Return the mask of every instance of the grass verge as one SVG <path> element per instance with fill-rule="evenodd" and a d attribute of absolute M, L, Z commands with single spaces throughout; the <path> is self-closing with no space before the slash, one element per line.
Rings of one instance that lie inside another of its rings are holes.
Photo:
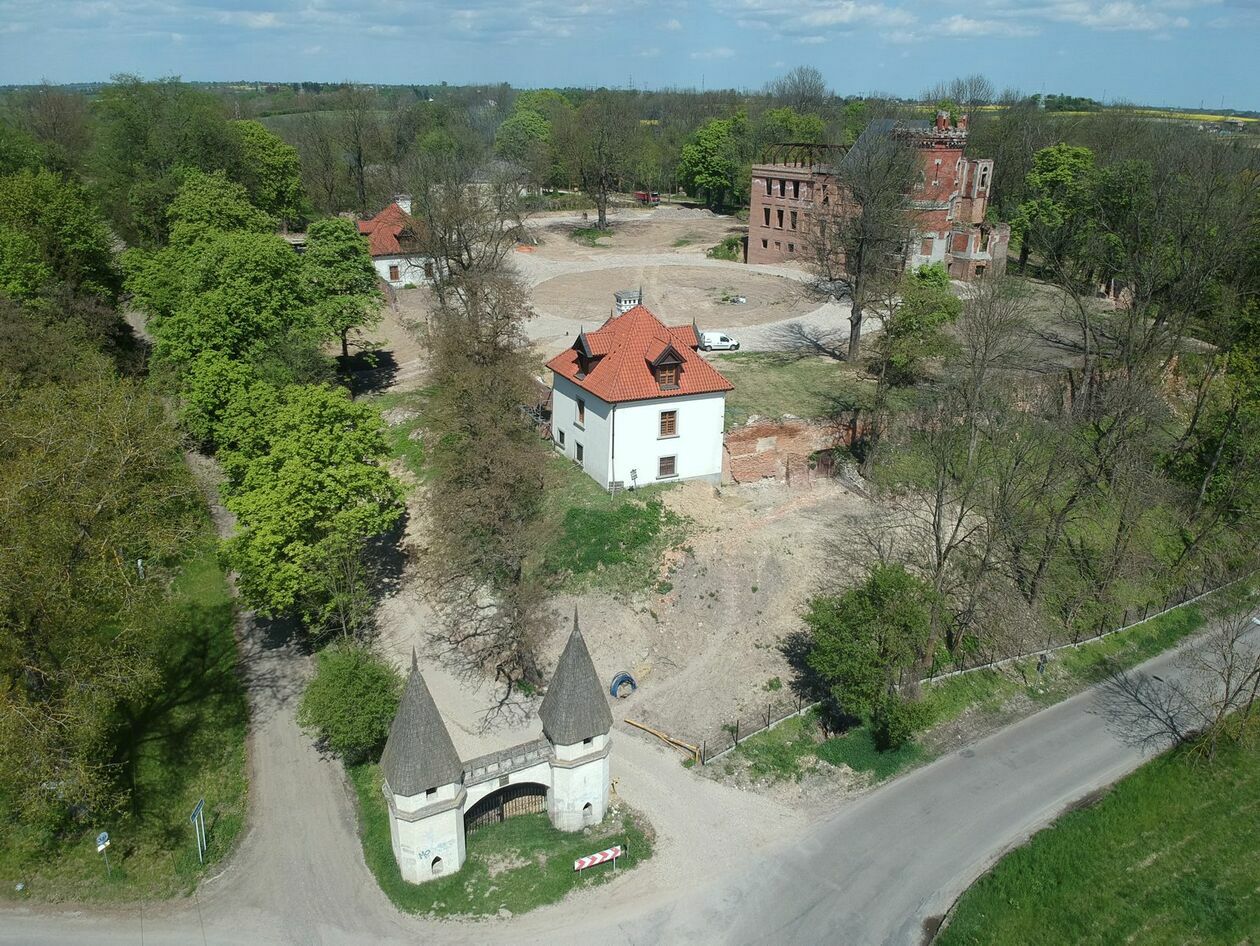
<path fill-rule="evenodd" d="M 1260 936 L 1260 816 L 1260 772 L 1254 742 L 1260 728 L 1253 720 L 1250 744 L 1228 746 L 1211 766 L 1192 761 L 1182 749 L 1164 754 L 1117 784 L 1097 806 L 1063 815 L 1053 826 L 1007 856 L 962 896 L 950 924 L 936 942 L 941 946 L 1004 943 L 1039 944 L 1113 944 L 1248 943 Z"/>
<path fill-rule="evenodd" d="M 573 240 L 589 247 L 606 247 L 609 245 L 600 241 L 611 237 L 614 232 L 610 229 L 603 229 L 596 227 L 579 227 L 571 231 L 570 235 Z"/>
<path fill-rule="evenodd" d="M 570 890 L 605 883 L 614 877 L 611 866 L 594 868 L 579 876 L 573 869 L 573 860 L 619 843 L 628 851 L 617 863 L 618 873 L 651 857 L 653 838 L 644 821 L 623 806 L 614 805 L 603 823 L 581 832 L 567 833 L 552 828 L 545 814 L 522 815 L 485 827 L 467 836 L 467 859 L 461 871 L 418 886 L 403 881 L 392 851 L 387 810 L 378 765 L 363 765 L 348 769 L 357 797 L 361 840 L 366 861 L 384 892 L 404 912 L 442 916 L 490 916 L 506 910 L 516 915 L 562 899 Z"/>
<path fill-rule="evenodd" d="M 126 737 L 115 760 L 132 786 L 129 807 L 70 836 L 50 839 L 19 823 L 7 823 L 0 840 L 0 898 L 48 901 L 117 902 L 163 899 L 190 892 L 207 869 L 227 855 L 243 827 L 246 810 L 246 698 L 238 675 L 233 603 L 217 560 L 214 539 L 208 534 L 182 568 L 159 620 L 167 635 L 162 648 L 164 684 L 150 702 L 128 708 L 120 726 Z M 199 866 L 188 816 L 200 798 L 204 798 L 208 849 L 205 867 Z M 99 830 L 109 831 L 112 873 L 108 877 L 94 840 Z M 18 882 L 26 884 L 24 892 L 14 890 Z"/>
<path fill-rule="evenodd" d="M 666 508 L 660 496 L 670 486 L 650 486 L 612 496 L 571 463 L 556 456 L 548 466 L 544 521 L 549 538 L 542 556 L 542 570 L 551 582 L 562 587 L 596 586 L 612 590 L 630 591 L 655 586 L 660 579 L 658 563 L 664 550 L 682 540 L 686 531 L 686 519 Z"/>
<path fill-rule="evenodd" d="M 745 739 L 732 753 L 734 760 L 744 766 L 746 774 L 755 780 L 798 781 L 820 761 L 836 766 L 846 766 L 857 773 L 867 775 L 872 783 L 879 782 L 927 758 L 927 753 L 918 743 L 912 742 L 895 751 L 881 752 L 876 748 L 868 726 L 859 726 L 839 736 L 823 738 L 818 727 L 816 714 L 811 711 L 784 721 L 774 728 Z"/>

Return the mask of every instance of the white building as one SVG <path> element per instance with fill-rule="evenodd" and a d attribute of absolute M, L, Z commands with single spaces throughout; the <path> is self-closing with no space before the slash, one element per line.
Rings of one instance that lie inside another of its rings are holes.
<path fill-rule="evenodd" d="M 572 347 L 547 363 L 553 373 L 552 436 L 555 446 L 605 488 L 614 489 L 687 479 L 704 479 L 720 483 L 726 394 L 734 386 L 697 353 L 699 338 L 695 325 L 668 327 L 642 305 L 638 293 L 617 293 L 617 313 L 595 332 L 582 332 Z"/>
<path fill-rule="evenodd" d="M 466 857 L 466 832 L 512 815 L 546 811 L 553 826 L 564 831 L 577 831 L 604 820 L 609 800 L 612 715 L 574 613 L 574 626 L 539 709 L 543 738 L 463 763 L 460 759 L 413 656 L 412 668 L 380 761 L 389 815 L 392 847 L 403 880 L 420 883 L 461 869 Z"/>
<path fill-rule="evenodd" d="M 435 271 L 435 262 L 420 252 L 420 224 L 410 216 L 412 198 L 399 194 L 392 203 L 371 219 L 358 222 L 359 232 L 367 237 L 375 268 L 380 278 L 395 288 L 432 282 Z"/>

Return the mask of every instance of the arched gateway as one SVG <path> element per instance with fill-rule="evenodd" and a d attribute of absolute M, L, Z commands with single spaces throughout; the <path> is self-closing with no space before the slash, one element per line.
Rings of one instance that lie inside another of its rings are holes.
<path fill-rule="evenodd" d="M 459 870 L 465 861 L 465 833 L 514 814 L 546 810 L 553 825 L 562 830 L 575 831 L 603 819 L 608 805 L 610 734 L 613 719 L 574 614 L 573 629 L 539 710 L 543 728 L 543 738 L 463 763 L 460 759 L 413 656 L 412 668 L 381 759 L 394 854 L 404 879 L 415 884 Z"/>

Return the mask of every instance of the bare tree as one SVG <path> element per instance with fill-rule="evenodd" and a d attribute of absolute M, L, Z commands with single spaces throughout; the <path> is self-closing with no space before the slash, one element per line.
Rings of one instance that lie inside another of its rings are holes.
<path fill-rule="evenodd" d="M 355 196 L 355 209 L 364 214 L 369 210 L 368 169 L 374 155 L 382 150 L 384 140 L 380 117 L 378 100 L 373 90 L 360 85 L 348 84 L 339 97 L 339 125 L 337 138 L 348 159 L 350 176 Z"/>
<path fill-rule="evenodd" d="M 898 281 L 905 268 L 905 250 L 916 223 L 909 196 L 917 162 L 916 151 L 891 120 L 872 124 L 839 164 L 816 205 L 808 241 L 809 263 L 819 287 L 837 299 L 849 298 L 851 306 L 848 358 L 852 362 L 858 358 L 863 317 L 868 306 L 886 294 L 887 283 Z"/>
<path fill-rule="evenodd" d="M 344 164 L 336 130 L 331 119 L 323 112 L 308 112 L 299 117 L 296 134 L 296 144 L 301 158 L 304 183 L 319 209 L 331 213 L 343 208 L 343 187 L 347 179 L 347 168 Z"/>
<path fill-rule="evenodd" d="M 799 112 L 817 112 L 826 104 L 831 94 L 825 79 L 820 71 L 813 66 L 801 65 L 794 68 L 784 75 L 767 83 L 765 92 L 777 101 L 794 109 Z"/>

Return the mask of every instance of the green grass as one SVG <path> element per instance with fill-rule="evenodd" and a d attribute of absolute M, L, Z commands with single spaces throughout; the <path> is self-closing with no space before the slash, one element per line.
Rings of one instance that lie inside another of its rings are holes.
<path fill-rule="evenodd" d="M 391 392 L 374 397 L 371 404 L 382 412 L 395 408 L 402 408 L 415 411 L 417 415 L 399 424 L 385 427 L 385 436 L 391 455 L 402 460 L 410 472 L 420 481 L 426 477 L 424 439 L 412 436 L 423 428 L 424 410 L 432 393 L 429 388 L 404 392 Z"/>
<path fill-rule="evenodd" d="M 875 382 L 859 376 L 853 365 L 825 356 L 790 357 L 772 353 L 736 352 L 715 357 L 714 364 L 736 387 L 726 398 L 726 419 L 728 427 L 744 424 L 752 416 L 775 419 L 788 415 L 809 419 L 825 419 L 858 407 L 869 407 L 874 396 Z M 891 402 L 894 408 L 906 407 L 914 397 L 909 391 L 894 390 Z"/>
<path fill-rule="evenodd" d="M 707 255 L 712 258 L 722 260 L 736 262 L 743 261 L 743 245 L 741 236 L 728 236 L 708 251 Z"/>
<path fill-rule="evenodd" d="M 658 564 L 664 550 L 684 538 L 687 520 L 665 508 L 660 495 L 671 486 L 652 486 L 612 496 L 571 463 L 556 456 L 549 465 L 544 522 L 549 539 L 542 556 L 542 573 L 559 585 L 589 584 L 607 588 L 628 590 L 655 587 L 660 580 Z"/>
<path fill-rule="evenodd" d="M 357 798 L 361 838 L 366 861 L 384 892 L 401 911 L 442 916 L 493 916 L 503 908 L 516 915 L 562 899 L 570 890 L 606 883 L 615 876 L 610 866 L 593 868 L 579 876 L 573 869 L 573 860 L 619 843 L 628 852 L 617 860 L 617 873 L 630 869 L 652 856 L 652 838 L 646 825 L 629 811 L 611 812 L 603 823 L 581 832 L 567 833 L 552 828 L 545 814 L 522 815 L 480 829 L 467 836 L 467 860 L 458 873 L 416 886 L 403 880 L 392 852 L 386 803 L 380 789 L 379 766 L 365 765 L 349 769 Z"/>
<path fill-rule="evenodd" d="M 810 712 L 783 721 L 772 729 L 752 736 L 741 742 L 731 755 L 746 764 L 746 774 L 755 779 L 767 778 L 773 781 L 800 780 L 811 765 L 810 756 L 836 766 L 844 765 L 858 773 L 868 774 L 873 782 L 880 782 L 929 757 L 924 747 L 912 742 L 895 751 L 881 752 L 875 747 L 870 731 L 866 726 L 859 726 L 841 735 L 823 739 L 814 713 Z"/>
<path fill-rule="evenodd" d="M 233 603 L 217 560 L 215 543 L 208 534 L 181 570 L 160 620 L 167 633 L 162 647 L 164 683 L 152 700 L 125 710 L 123 728 L 126 738 L 116 759 L 132 787 L 129 805 L 119 814 L 97 819 L 70 836 L 49 840 L 25 825 L 9 822 L 0 833 L 0 899 L 103 902 L 163 899 L 190 892 L 207 869 L 227 855 L 243 827 L 246 808 L 245 736 L 248 711 L 244 692 L 237 674 L 237 654 L 233 628 Z M 208 848 L 206 867 L 199 866 L 188 816 L 200 798 L 204 798 Z M 107 879 L 102 858 L 96 853 L 94 839 L 101 829 L 110 832 L 112 876 Z M 14 891 L 18 881 L 27 884 L 22 895 Z"/>
<path fill-rule="evenodd" d="M 971 946 L 975 944 L 1113 944 L 1254 943 L 1260 936 L 1260 771 L 1253 730 L 1251 746 L 1228 746 L 1212 765 L 1193 762 L 1182 749 L 1164 754 L 1119 783 L 1097 806 L 1066 814 L 1051 828 L 1005 858 L 961 897 L 951 924 L 936 942 L 941 946 Z"/>
<path fill-rule="evenodd" d="M 570 238 L 589 247 L 605 247 L 609 245 L 600 241 L 611 237 L 614 232 L 610 229 L 601 229 L 597 227 L 579 227 L 570 232 Z"/>

